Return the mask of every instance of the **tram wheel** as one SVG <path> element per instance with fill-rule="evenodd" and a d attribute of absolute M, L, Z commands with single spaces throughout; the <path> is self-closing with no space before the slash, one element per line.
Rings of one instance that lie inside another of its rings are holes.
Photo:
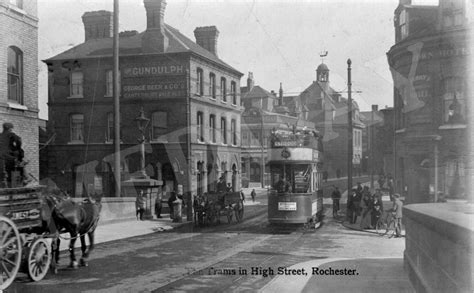
<path fill-rule="evenodd" d="M 2 268 L 0 275 L 0 291 L 4 290 L 9 287 L 14 280 L 17 274 L 20 267 L 21 261 L 21 256 L 22 250 L 21 239 L 18 231 L 14 223 L 8 218 L 0 217 L 0 264 Z"/>
<path fill-rule="evenodd" d="M 27 261 L 27 271 L 29 278 L 33 281 L 39 281 L 43 279 L 46 275 L 50 266 L 52 258 L 50 246 L 46 240 L 42 238 L 38 238 L 32 243 L 29 249 Z"/>

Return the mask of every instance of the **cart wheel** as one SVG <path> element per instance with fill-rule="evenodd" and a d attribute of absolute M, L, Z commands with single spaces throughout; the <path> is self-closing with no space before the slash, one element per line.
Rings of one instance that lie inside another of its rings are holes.
<path fill-rule="evenodd" d="M 20 267 L 21 261 L 21 248 L 22 248 L 20 235 L 14 223 L 9 219 L 0 216 L 0 264 L 1 268 L 0 275 L 1 278 L 0 283 L 0 291 L 5 289 L 9 287 L 15 278 L 17 274 Z"/>
<path fill-rule="evenodd" d="M 42 238 L 38 238 L 32 243 L 28 253 L 27 264 L 27 270 L 29 278 L 33 281 L 39 281 L 43 279 L 47 273 L 52 259 L 51 253 L 50 246 L 46 240 Z"/>
<path fill-rule="evenodd" d="M 235 213 L 237 222 L 240 222 L 243 218 L 244 210 L 244 206 L 242 200 L 236 208 Z"/>

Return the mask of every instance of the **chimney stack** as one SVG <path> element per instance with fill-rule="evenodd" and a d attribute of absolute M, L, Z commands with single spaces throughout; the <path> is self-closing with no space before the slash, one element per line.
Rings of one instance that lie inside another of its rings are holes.
<path fill-rule="evenodd" d="M 282 106 L 283 104 L 283 94 L 282 83 L 280 82 L 279 97 L 279 106 Z"/>
<path fill-rule="evenodd" d="M 219 32 L 216 27 L 217 26 L 207 26 L 205 27 L 198 27 L 194 30 L 194 34 L 196 39 L 196 43 L 216 56 L 217 56 L 217 41 L 219 33 Z"/>
<path fill-rule="evenodd" d="M 146 10 L 147 22 L 147 27 L 142 37 L 142 48 L 144 53 L 162 53 L 166 51 L 168 47 L 169 43 L 169 39 L 165 34 L 164 14 L 166 6 L 166 0 L 144 0 L 144 5 Z"/>
<path fill-rule="evenodd" d="M 85 42 L 93 39 L 97 39 L 108 38 L 112 37 L 113 31 L 113 13 L 109 11 L 102 10 L 100 11 L 93 11 L 84 13 L 82 17 L 85 33 Z"/>
<path fill-rule="evenodd" d="M 248 73 L 247 84 L 247 91 L 250 91 L 254 86 L 254 84 L 253 73 L 251 72 Z"/>

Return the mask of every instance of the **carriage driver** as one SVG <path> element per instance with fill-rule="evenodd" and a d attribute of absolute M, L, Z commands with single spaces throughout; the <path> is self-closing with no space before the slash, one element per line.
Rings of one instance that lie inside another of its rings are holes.
<path fill-rule="evenodd" d="M 3 177 L 0 179 L 4 180 L 6 174 L 8 187 L 12 187 L 12 175 L 13 171 L 19 171 L 22 181 L 27 179 L 24 173 L 24 167 L 26 164 L 23 160 L 24 156 L 24 152 L 22 148 L 22 142 L 20 137 L 13 132 L 13 124 L 8 122 L 3 124 L 3 131 L 0 135 L 0 163 L 1 167 L 0 171 Z"/>

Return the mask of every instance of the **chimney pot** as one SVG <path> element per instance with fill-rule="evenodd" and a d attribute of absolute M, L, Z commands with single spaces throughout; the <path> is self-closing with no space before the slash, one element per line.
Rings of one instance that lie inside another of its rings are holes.
<path fill-rule="evenodd" d="M 217 26 L 208 26 L 204 27 L 198 27 L 194 30 L 194 34 L 196 39 L 196 43 L 200 46 L 202 47 L 216 56 L 217 56 L 217 43 L 219 32 L 216 27 Z"/>
<path fill-rule="evenodd" d="M 97 39 L 108 38 L 112 37 L 113 31 L 113 13 L 109 11 L 101 10 L 99 11 L 92 11 L 84 13 L 82 17 L 85 33 L 85 42 L 93 39 Z"/>
<path fill-rule="evenodd" d="M 254 84 L 253 73 L 251 72 L 248 73 L 247 84 L 247 90 L 250 91 L 254 86 Z"/>

